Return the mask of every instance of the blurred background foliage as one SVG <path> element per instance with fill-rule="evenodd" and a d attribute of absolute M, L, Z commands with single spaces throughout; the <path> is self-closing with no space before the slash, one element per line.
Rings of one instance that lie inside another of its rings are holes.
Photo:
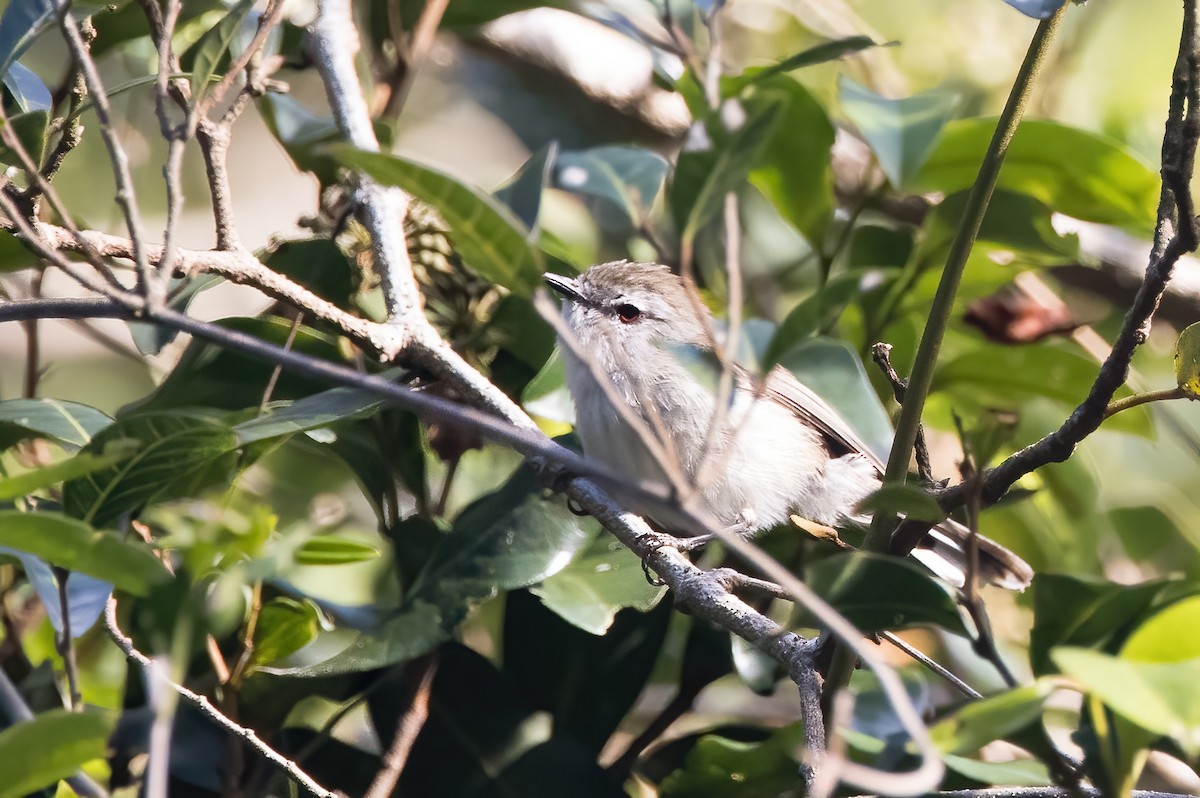
<path fill-rule="evenodd" d="M 27 789 L 46 788 L 79 765 L 124 795 L 136 795 L 155 707 L 96 617 L 115 583 L 122 626 L 143 652 L 169 656 L 173 673 L 330 787 L 361 795 L 428 672 L 430 713 L 399 782 L 405 795 L 776 795 L 795 790 L 799 703 L 789 681 L 752 649 L 671 609 L 631 555 L 544 487 L 511 452 L 371 400 L 195 341 L 166 339 L 136 325 L 44 323 L 39 326 L 40 359 L 29 374 L 28 331 L 9 324 L 0 338 L 0 537 L 1 665 L 39 719 L 0 733 L 0 769 L 33 769 Z M 663 28 L 663 5 L 645 0 L 451 0 L 435 44 L 410 77 L 407 41 L 423 3 L 358 2 L 367 93 L 393 157 L 339 149 L 321 83 L 302 45 L 314 3 L 292 2 L 272 47 L 289 93 L 268 92 L 237 124 L 230 156 L 235 211 L 244 241 L 268 265 L 348 310 L 383 318 L 366 235 L 349 217 L 344 168 L 358 168 L 423 200 L 403 223 L 431 317 L 450 342 L 556 435 L 569 434 L 572 414 L 550 330 L 529 301 L 542 269 L 568 272 L 618 257 L 678 263 L 690 247 L 703 296 L 720 314 L 727 303 L 723 239 L 712 198 L 738 191 L 747 297 L 746 362 L 793 369 L 883 451 L 890 443 L 891 391 L 868 357 L 878 340 L 906 372 L 979 159 L 1036 22 L 1000 0 L 735 0 L 720 10 L 720 108 L 703 88 L 713 2 L 670 2 L 677 40 Z M 1200 538 L 1200 434 L 1193 408 L 1175 402 L 1120 413 L 1064 463 L 1039 470 L 981 518 L 983 531 L 1025 556 L 1040 573 L 1031 592 L 986 596 L 1003 656 L 1026 686 L 958 711 L 963 697 L 897 653 L 895 660 L 947 758 L 947 787 L 1050 783 L 1048 740 L 1085 762 L 1088 778 L 1114 793 L 1134 783 L 1153 747 L 1143 784 L 1196 791 L 1194 692 L 1179 681 L 1200 659 L 1165 641 L 1194 635 Z M 937 477 L 958 480 L 957 413 L 979 461 L 991 464 L 1056 428 L 1086 393 L 1146 260 L 1158 193 L 1157 162 L 1180 15 L 1177 1 L 1093 2 L 1071 8 L 971 258 L 926 415 Z M 163 156 L 150 83 L 155 54 L 136 2 L 97 11 L 94 51 L 114 99 L 150 230 L 164 223 Z M 984 693 L 1004 691 L 1000 677 L 973 652 L 951 595 L 917 570 L 881 562 L 866 595 L 829 594 L 865 630 L 895 628 Z M 171 744 L 171 795 L 287 795 L 282 775 L 181 703 Z M 196 277 L 189 312 L 324 359 L 362 362 L 346 341 L 249 289 Z M 13 35 L 40 4 L 10 0 L 0 21 L 0 43 L 58 103 L 38 111 L 36 88 L 9 82 L 5 110 L 37 131 L 62 110 L 71 64 L 56 32 L 42 32 L 23 53 Z M 119 231 L 111 175 L 91 111 L 82 113 L 87 133 L 55 182 L 81 226 Z M 1137 389 L 1170 387 L 1176 332 L 1200 316 L 1199 267 L 1188 259 L 1135 366 Z M 912 755 L 869 673 L 856 675 L 852 756 L 897 769 Z M 191 71 L 210 32 L 233 18 L 231 48 L 245 46 L 257 16 L 250 4 L 187 0 L 175 41 Z M 845 559 L 791 531 L 763 539 L 773 554 L 819 584 L 835 585 Z M 71 293 L 64 275 L 34 276 L 28 254 L 3 234 L 3 285 L 9 297 Z M 212 246 L 202 161 L 188 152 L 182 246 Z M 57 726 L 65 692 L 60 582 L 64 580 L 86 723 Z M 68 725 L 86 744 L 64 763 L 16 755 L 60 739 Z M 1155 699 L 1124 704 L 1112 686 L 1137 682 Z M 429 377 L 403 363 L 388 376 L 425 386 Z M 893 609 L 895 595 L 922 596 L 905 615 Z M 1084 693 L 1056 690 L 1055 674 L 1072 676 Z M 172 577 L 135 532 L 168 553 Z"/>

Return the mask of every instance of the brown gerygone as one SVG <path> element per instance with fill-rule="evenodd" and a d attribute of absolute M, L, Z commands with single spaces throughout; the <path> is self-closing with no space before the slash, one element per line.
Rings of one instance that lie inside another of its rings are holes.
<path fill-rule="evenodd" d="M 587 455 L 630 477 L 658 482 L 682 481 L 691 486 L 704 509 L 720 524 L 749 533 L 769 529 L 795 516 L 837 528 L 868 520 L 855 507 L 881 485 L 882 463 L 833 409 L 781 366 L 757 382 L 738 369 L 722 413 L 717 411 L 718 392 L 687 353 L 712 352 L 712 316 L 681 278 L 662 265 L 623 261 L 595 265 L 576 279 L 546 274 L 547 283 L 564 298 L 563 316 L 573 339 L 563 345 L 568 386 L 576 407 L 576 429 Z M 949 520 L 931 531 L 913 555 L 938 575 L 962 586 L 967 559 L 967 528 Z M 981 535 L 978 539 L 980 580 L 1021 590 L 1032 580 L 1032 568 L 1013 553 Z M 629 412 L 619 412 L 613 402 L 624 402 Z"/>

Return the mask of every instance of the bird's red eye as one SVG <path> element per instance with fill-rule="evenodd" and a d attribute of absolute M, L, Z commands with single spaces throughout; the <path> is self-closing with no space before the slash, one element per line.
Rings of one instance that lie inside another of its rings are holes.
<path fill-rule="evenodd" d="M 641 310 L 632 304 L 624 303 L 616 306 L 616 312 L 619 319 L 624 323 L 631 323 L 637 321 L 641 315 Z"/>

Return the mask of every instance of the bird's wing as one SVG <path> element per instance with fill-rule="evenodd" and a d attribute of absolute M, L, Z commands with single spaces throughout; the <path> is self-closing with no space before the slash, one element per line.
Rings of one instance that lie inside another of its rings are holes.
<path fill-rule="evenodd" d="M 884 463 L 854 431 L 838 412 L 784 368 L 778 365 L 768 374 L 762 396 L 789 409 L 798 417 L 823 434 L 838 449 L 863 456 L 873 465 L 881 477 L 885 469 Z"/>

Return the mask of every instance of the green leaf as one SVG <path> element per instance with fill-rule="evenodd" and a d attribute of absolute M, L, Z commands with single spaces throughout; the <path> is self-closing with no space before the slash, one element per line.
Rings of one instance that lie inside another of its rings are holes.
<path fill-rule="evenodd" d="M 994 192 L 977 237 L 977 246 L 983 251 L 1005 251 L 1013 253 L 1021 265 L 1043 266 L 1076 263 L 1079 258 L 1078 237 L 1073 235 L 1061 235 L 1054 229 L 1051 208 L 1033 197 L 1001 189 Z M 920 249 L 921 255 L 935 263 L 941 263 L 959 227 L 970 191 L 962 191 L 948 196 L 938 204 L 926 223 Z"/>
<path fill-rule="evenodd" d="M 543 192 L 550 180 L 558 159 L 558 142 L 551 142 L 532 155 L 508 181 L 492 193 L 494 197 L 508 207 L 529 230 L 536 231 Z"/>
<path fill-rule="evenodd" d="M 209 342 L 193 339 L 172 371 L 153 393 L 132 406 L 124 408 L 123 413 L 195 407 L 235 410 L 258 406 L 273 372 L 272 365 L 254 357 L 226 349 Z M 293 328 L 290 321 L 277 317 L 255 318 L 233 317 L 214 322 L 221 327 L 254 337 L 282 347 L 288 340 Z M 291 342 L 291 349 L 319 359 L 339 362 L 343 360 L 334 337 L 301 324 Z M 328 384 L 284 369 L 278 376 L 272 396 L 280 400 L 303 398 L 329 388 Z"/>
<path fill-rule="evenodd" d="M 9 231 L 0 231 L 0 273 L 14 272 L 40 265 L 40 258 L 24 245 L 18 237 Z"/>
<path fill-rule="evenodd" d="M 311 291 L 344 309 L 350 307 L 350 300 L 355 291 L 355 268 L 335 241 L 328 238 L 310 238 L 279 242 L 258 255 L 263 263 L 274 271 L 287 276 Z"/>
<path fill-rule="evenodd" d="M 322 676 L 367 670 L 402 662 L 420 655 L 450 637 L 472 607 L 498 593 L 544 581 L 566 566 L 596 535 L 597 523 L 573 515 L 559 495 L 545 495 L 536 476 L 527 468 L 522 468 L 503 488 L 467 507 L 456 520 L 451 531 L 445 534 L 406 596 L 400 611 L 380 628 L 360 637 L 343 651 L 322 663 L 277 671 L 289 675 Z"/>
<path fill-rule="evenodd" d="M 8 121 L 22 146 L 34 163 L 40 165 L 43 157 L 49 121 L 49 113 L 40 109 L 12 115 Z M 0 144 L 0 163 L 11 165 L 24 169 L 24 162 L 15 149 L 10 148 L 5 144 Z"/>
<path fill-rule="evenodd" d="M 23 440 L 31 438 L 46 438 L 67 447 L 76 448 L 84 445 L 98 432 L 111 424 L 113 419 L 98 410 L 80 403 L 44 398 L 0 401 L 0 450 L 7 448 Z"/>
<path fill-rule="evenodd" d="M 1033 684 L 1015 688 L 967 704 L 961 709 L 930 727 L 930 734 L 934 743 L 944 754 L 959 755 L 975 751 L 995 740 L 1004 738 L 1040 720 L 1046 699 L 1059 685 L 1053 680 L 1043 679 Z"/>
<path fill-rule="evenodd" d="M 116 464 L 131 456 L 140 446 L 134 441 L 115 440 L 110 442 L 101 453 L 81 452 L 75 456 L 24 474 L 0 479 L 0 501 L 6 501 L 45 489 L 57 483 L 77 478 Z"/>
<path fill-rule="evenodd" d="M 832 406 L 881 459 L 886 461 L 893 435 L 890 420 L 878 397 L 856 352 L 844 341 L 819 337 L 805 341 L 784 354 L 779 363 Z"/>
<path fill-rule="evenodd" d="M 310 601 L 297 601 L 286 597 L 272 599 L 262 607 L 255 627 L 253 652 L 250 661 L 251 665 L 259 666 L 280 660 L 301 649 L 316 638 L 320 626 L 316 607 Z"/>
<path fill-rule="evenodd" d="M 1190 758 L 1200 757 L 1200 696 L 1194 687 L 1200 682 L 1200 658 L 1169 662 L 1151 662 L 1128 659 L 1086 649 L 1063 647 L 1051 651 L 1052 659 L 1059 668 L 1115 712 L 1137 725 L 1157 735 L 1169 736 L 1177 742 Z M 1194 626 L 1186 629 L 1174 628 L 1173 633 L 1180 639 L 1194 636 Z"/>
<path fill-rule="evenodd" d="M 1043 787 L 1054 782 L 1048 768 L 1042 762 L 1031 759 L 1019 759 L 1002 762 L 986 762 L 959 756 L 945 754 L 942 758 L 948 769 L 975 782 L 986 785 L 1002 785 L 1012 787 Z"/>
<path fill-rule="evenodd" d="M 334 119 L 330 116 L 319 116 L 290 96 L 269 92 L 258 102 L 258 108 L 270 132 L 281 144 L 298 169 L 313 173 L 323 187 L 335 184 L 338 179 L 338 162 L 325 151 L 326 145 L 344 140 Z M 394 136 L 391 126 L 382 120 L 375 120 L 374 131 L 382 146 L 389 147 Z"/>
<path fill-rule="evenodd" d="M 0 20 L 0 75 L 7 75 L 11 67 L 33 42 L 53 22 L 53 8 L 48 0 L 13 0 L 6 5 Z"/>
<path fill-rule="evenodd" d="M 339 422 L 369 417 L 377 412 L 386 403 L 377 393 L 358 388 L 340 387 L 328 390 L 285 405 L 272 407 L 267 413 L 237 425 L 233 428 L 239 447 L 274 438 L 285 437 L 311 430 L 330 426 Z M 399 369 L 379 375 L 385 378 L 391 378 L 400 374 Z"/>
<path fill-rule="evenodd" d="M 754 108 L 746 108 L 747 118 L 737 129 L 727 134 L 717 128 L 722 122 L 717 115 L 710 116 L 704 124 L 714 142 L 711 149 L 685 153 L 680 157 L 671 189 L 671 200 L 674 213 L 685 241 L 693 241 L 699 231 L 717 216 L 727 194 L 740 188 L 763 148 L 784 116 L 784 104 L 776 98 L 766 98 Z"/>
<path fill-rule="evenodd" d="M 227 483 L 236 461 L 237 442 L 232 430 L 221 422 L 176 411 L 164 411 L 131 416 L 115 423 L 99 434 L 84 448 L 83 452 L 101 452 L 109 442 L 120 439 L 134 440 L 141 444 L 139 451 L 119 464 L 66 483 L 63 492 L 64 509 L 67 514 L 103 527 L 113 523 L 124 513 L 134 511 L 151 501 L 193 495 L 215 483 Z"/>
<path fill-rule="evenodd" d="M 767 798 L 791 793 L 796 789 L 798 780 L 798 756 L 805 746 L 802 724 L 796 723 L 778 730 L 763 742 L 743 742 L 715 735 L 706 735 L 700 738 L 687 757 L 683 768 L 671 774 L 660 783 L 658 794 L 666 798 L 716 798 L 735 795 L 744 798 Z"/>
<path fill-rule="evenodd" d="M 53 709 L 36 715 L 32 719 L 14 724 L 0 732 L 0 762 L 4 763 L 4 778 L 0 786 L 0 798 L 19 798 L 46 788 L 52 788 L 59 780 L 70 776 L 88 762 L 105 758 L 108 738 L 114 724 L 106 715 L 95 713 L 75 713 L 62 709 Z"/>
<path fill-rule="evenodd" d="M 180 334 L 180 330 L 164 325 L 150 322 L 130 321 L 127 324 L 132 339 L 140 352 L 144 355 L 157 355 Z M 224 281 L 216 275 L 198 275 L 187 279 L 173 279 L 168 283 L 171 294 L 167 307 L 179 313 L 185 313 L 194 298 L 202 292 Z"/>
<path fill-rule="evenodd" d="M 950 392 L 954 395 L 965 394 L 993 406 L 1006 406 L 1016 408 L 1031 397 L 1043 397 L 1074 405 L 1082 400 L 1097 371 L 1097 364 L 1085 356 L 1049 345 L 1010 346 L 984 345 L 940 365 L 935 373 L 932 390 Z"/>
<path fill-rule="evenodd" d="M 1092 647 L 1115 653 L 1120 643 L 1161 597 L 1184 584 L 1178 581 L 1156 580 L 1134 585 L 1122 585 L 1099 578 L 1053 573 L 1037 573 L 1031 589 L 1033 599 L 1034 623 L 1030 637 L 1030 661 L 1036 675 L 1056 672 L 1049 653 L 1054 646 Z"/>
<path fill-rule="evenodd" d="M 902 514 L 912 519 L 937 523 L 945 520 L 947 514 L 930 494 L 919 487 L 908 484 L 894 484 L 883 486 L 862 500 L 858 505 L 857 510 L 862 513 L 877 513 Z"/>
<path fill-rule="evenodd" d="M 191 80 L 191 90 L 194 99 L 199 100 L 207 88 L 210 80 L 216 75 L 220 63 L 226 55 L 243 19 L 254 5 L 254 0 L 239 0 L 217 24 L 203 34 L 184 56 L 185 64 L 190 60 L 192 73 Z"/>
<path fill-rule="evenodd" d="M 967 631 L 956 603 L 948 588 L 915 563 L 893 557 L 858 552 L 833 555 L 812 564 L 806 573 L 806 583 L 816 592 L 864 632 L 900 629 L 923 625 L 936 626 L 957 634 L 966 635 Z"/>
<path fill-rule="evenodd" d="M 575 193 L 604 199 L 623 212 L 632 227 L 637 228 L 644 224 L 662 189 L 670 167 L 668 162 L 658 153 L 642 148 L 612 145 L 561 153 L 555 165 L 554 182 L 555 187 Z"/>
<path fill-rule="evenodd" d="M 294 561 L 302 565 L 341 565 L 367 561 L 377 558 L 380 553 L 378 549 L 355 539 L 335 534 L 325 534 L 307 540 L 295 553 Z"/>
<path fill-rule="evenodd" d="M 934 150 L 934 145 L 959 104 L 959 95 L 950 92 L 936 91 L 896 100 L 884 98 L 842 74 L 838 83 L 841 108 L 870 146 L 885 174 L 894 187 L 905 187 L 920 170 Z"/>
<path fill-rule="evenodd" d="M 762 369 L 768 372 L 783 356 L 802 342 L 828 328 L 858 292 L 860 274 L 841 274 L 832 278 L 822 287 L 795 307 L 780 323 L 767 348 Z"/>
<path fill-rule="evenodd" d="M 560 351 L 556 350 L 542 369 L 527 385 L 522 395 L 522 404 L 530 414 L 549 420 L 567 424 L 574 423 L 574 404 L 566 383 L 566 370 L 565 359 Z"/>
<path fill-rule="evenodd" d="M 746 70 L 742 77 L 746 85 L 762 82 L 774 76 L 818 64 L 840 59 L 873 47 L 882 46 L 866 36 L 852 36 L 844 38 L 826 41 L 795 54 L 767 67 L 753 67 Z"/>
<path fill-rule="evenodd" d="M 110 533 L 94 529 L 85 523 L 53 512 L 26 513 L 10 510 L 0 510 L 0 544 L 36 555 L 55 565 L 102 579 L 134 595 L 146 596 L 153 587 L 170 581 L 171 575 L 145 544 L 135 540 L 123 540 Z"/>
<path fill-rule="evenodd" d="M 641 561 L 631 550 L 601 534 L 583 554 L 569 565 L 531 590 L 549 608 L 570 623 L 594 635 L 605 635 L 620 609 L 631 608 L 644 612 L 653 608 L 666 592 L 666 587 L 650 585 L 643 570 Z"/>
<path fill-rule="evenodd" d="M 805 238 L 814 250 L 822 249 L 835 206 L 834 184 L 830 155 L 835 135 L 835 129 L 824 108 L 806 88 L 791 78 L 780 76 L 757 82 L 754 94 L 745 101 L 752 114 L 766 103 L 779 102 L 780 122 L 773 127 L 750 173 L 750 181 Z"/>
<path fill-rule="evenodd" d="M 1160 183 L 1157 173 L 1128 149 L 1104 137 L 1046 120 L 1027 120 L 1020 126 L 1009 148 L 997 186 L 1031 196 L 1058 212 L 1088 221 L 1125 227 L 1140 232 L 1148 232 L 1154 223 Z M 948 194 L 968 189 L 973 183 L 994 129 L 995 119 L 966 119 L 948 124 L 938 146 L 914 180 L 914 186 L 926 191 L 939 191 Z"/>
<path fill-rule="evenodd" d="M 1191 399 L 1200 399 L 1200 322 L 1189 325 L 1181 332 L 1177 341 L 1174 361 L 1177 384 Z"/>
<path fill-rule="evenodd" d="M 452 243 L 467 263 L 481 275 L 523 296 L 528 296 L 540 284 L 542 271 L 540 252 L 529 243 L 529 231 L 505 206 L 481 190 L 467 185 L 445 173 L 398 156 L 364 151 L 345 145 L 334 145 L 326 150 L 344 165 L 362 171 L 381 184 L 400 187 L 435 209 L 450 227 Z"/>
<path fill-rule="evenodd" d="M 475 27 L 503 16 L 525 10 L 539 7 L 566 8 L 570 5 L 564 0 L 456 0 L 447 6 L 445 12 L 440 21 L 440 27 L 444 29 L 453 29 Z M 407 30 L 411 30 L 419 18 L 425 4 L 425 0 L 400 0 L 401 18 Z"/>

